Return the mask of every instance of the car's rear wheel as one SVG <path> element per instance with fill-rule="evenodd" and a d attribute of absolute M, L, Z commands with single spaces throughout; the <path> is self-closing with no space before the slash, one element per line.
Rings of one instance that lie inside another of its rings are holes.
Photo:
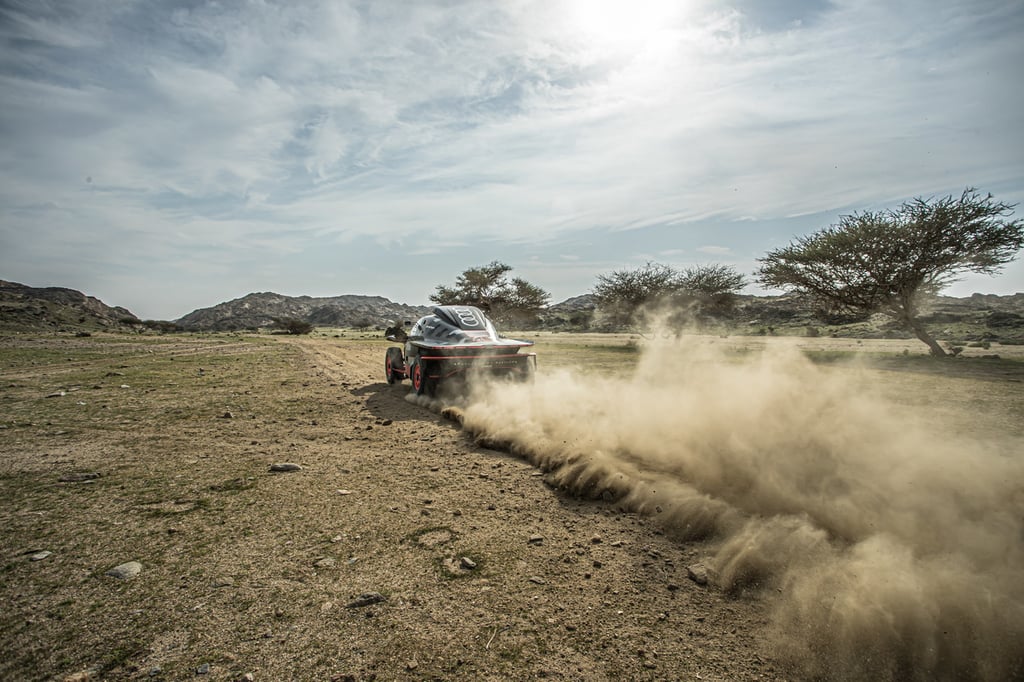
<path fill-rule="evenodd" d="M 430 376 L 430 372 L 435 369 L 435 365 L 429 361 L 423 361 L 418 358 L 412 362 L 410 369 L 410 375 L 415 392 L 420 395 L 436 396 L 439 382 L 439 378 Z"/>
<path fill-rule="evenodd" d="M 389 384 L 400 383 L 403 379 L 405 375 L 405 365 L 401 349 L 396 347 L 392 347 L 387 350 L 385 362 L 385 367 L 386 379 Z"/>
<path fill-rule="evenodd" d="M 426 392 L 427 384 L 427 380 L 424 369 L 424 364 L 418 358 L 413 360 L 410 369 L 410 376 L 413 388 L 418 395 L 422 395 Z"/>
<path fill-rule="evenodd" d="M 519 366 L 511 372 L 510 376 L 514 381 L 521 382 L 532 382 L 535 374 L 535 360 L 531 357 L 521 362 Z"/>

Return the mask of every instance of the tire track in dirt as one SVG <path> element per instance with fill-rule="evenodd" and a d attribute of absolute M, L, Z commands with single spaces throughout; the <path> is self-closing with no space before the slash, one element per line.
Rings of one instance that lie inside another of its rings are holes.
<path fill-rule="evenodd" d="M 377 420 L 348 457 L 371 461 L 367 448 L 381 451 L 380 475 L 387 478 L 400 520 L 420 509 L 431 514 L 418 528 L 434 528 L 435 510 L 448 510 L 448 520 L 440 523 L 490 571 L 484 580 L 462 583 L 471 594 L 468 608 L 477 610 L 487 623 L 486 638 L 475 659 L 485 663 L 491 655 L 488 646 L 524 645 L 524 634 L 532 631 L 540 650 L 510 679 L 534 679 L 543 676 L 596 679 L 675 679 L 696 676 L 706 680 L 775 679 L 778 673 L 762 631 L 767 617 L 763 600 L 733 599 L 688 578 L 688 568 L 702 561 L 704 546 L 680 543 L 640 516 L 606 503 L 566 495 L 528 461 L 479 446 L 471 435 L 450 420 L 441 401 L 410 400 L 408 383 L 388 386 L 383 376 L 384 345 L 311 338 L 280 340 L 299 348 L 317 372 L 355 398 L 350 407 Z M 430 622 L 451 628 L 453 604 L 431 608 Z M 436 563 L 460 559 L 448 545 L 432 549 Z M 376 425 L 391 420 L 387 429 Z"/>

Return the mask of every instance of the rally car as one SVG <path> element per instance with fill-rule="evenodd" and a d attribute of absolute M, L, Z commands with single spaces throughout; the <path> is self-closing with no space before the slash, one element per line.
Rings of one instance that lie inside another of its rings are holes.
<path fill-rule="evenodd" d="M 393 384 L 409 377 L 417 394 L 436 395 L 440 384 L 478 372 L 524 380 L 531 377 L 536 367 L 536 353 L 519 351 L 532 346 L 534 342 L 504 338 L 499 335 L 490 319 L 476 306 L 436 306 L 432 313 L 419 319 L 407 333 L 400 327 L 388 329 L 387 338 L 393 341 L 405 341 L 404 347 L 393 347 L 386 349 L 385 372 L 388 383 Z"/>

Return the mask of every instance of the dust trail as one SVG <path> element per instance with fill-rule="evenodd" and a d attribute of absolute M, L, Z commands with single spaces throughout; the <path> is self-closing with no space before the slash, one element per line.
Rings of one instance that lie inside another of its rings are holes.
<path fill-rule="evenodd" d="M 632 378 L 618 379 L 563 373 L 538 376 L 534 384 L 482 388 L 465 407 L 449 408 L 482 441 L 503 446 L 531 460 L 576 494 L 615 501 L 624 507 L 653 515 L 684 539 L 708 539 L 716 582 L 727 592 L 759 591 L 775 600 L 774 652 L 802 675 L 838 679 L 929 680 L 937 679 L 1024 680 L 1024 458 L 1019 443 L 968 441 L 873 393 L 863 373 L 817 367 L 795 351 L 774 351 L 742 360 L 719 357 L 710 348 L 665 344 L 647 350 Z"/>

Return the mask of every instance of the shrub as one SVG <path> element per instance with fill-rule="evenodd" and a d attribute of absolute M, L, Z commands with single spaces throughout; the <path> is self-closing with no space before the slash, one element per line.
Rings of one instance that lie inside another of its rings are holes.
<path fill-rule="evenodd" d="M 145 327 L 162 333 L 175 332 L 179 332 L 183 331 L 183 328 L 175 323 L 170 321 L 160 320 L 144 320 L 142 323 Z"/>
<path fill-rule="evenodd" d="M 274 320 L 276 327 L 282 330 L 287 334 L 298 335 L 308 334 L 312 332 L 314 328 L 312 324 L 303 320 L 295 318 L 278 318 Z"/>

